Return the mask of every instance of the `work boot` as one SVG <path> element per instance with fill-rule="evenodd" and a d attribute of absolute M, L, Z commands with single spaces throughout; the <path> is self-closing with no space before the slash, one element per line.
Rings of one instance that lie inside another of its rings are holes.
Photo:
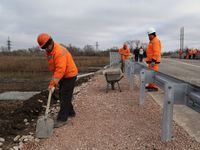
<path fill-rule="evenodd" d="M 150 87 L 152 88 L 148 88 L 148 92 L 154 92 L 158 91 L 158 88 L 154 87 Z"/>
<path fill-rule="evenodd" d="M 74 110 L 70 112 L 69 111 L 69 116 L 67 117 L 75 117 L 76 114 Z"/>
<path fill-rule="evenodd" d="M 55 121 L 54 126 L 54 128 L 58 128 L 63 126 L 68 122 L 66 121 Z"/>
<path fill-rule="evenodd" d="M 149 89 L 153 87 L 147 86 L 146 85 L 145 89 Z"/>

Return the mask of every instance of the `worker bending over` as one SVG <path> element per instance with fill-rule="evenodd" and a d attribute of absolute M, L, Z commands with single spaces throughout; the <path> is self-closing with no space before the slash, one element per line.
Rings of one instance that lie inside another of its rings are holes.
<path fill-rule="evenodd" d="M 57 119 L 55 122 L 54 127 L 57 128 L 63 126 L 66 122 L 68 118 L 68 117 L 72 117 L 75 116 L 75 112 L 72 103 L 73 90 L 74 90 L 75 83 L 78 72 L 77 68 L 71 55 L 68 50 L 56 42 L 54 42 L 52 38 L 49 34 L 45 33 L 42 33 L 38 35 L 37 41 L 41 49 L 42 49 L 46 50 L 46 54 L 49 67 L 49 69 L 52 73 L 52 78 L 49 84 L 48 89 L 52 91 L 52 94 L 57 85 L 59 84 L 59 88 L 60 106 L 60 110 L 58 114 Z"/>

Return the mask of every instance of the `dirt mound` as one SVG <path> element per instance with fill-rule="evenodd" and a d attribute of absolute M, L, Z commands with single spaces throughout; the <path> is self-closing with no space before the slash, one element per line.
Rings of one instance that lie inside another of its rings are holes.
<path fill-rule="evenodd" d="M 4 149 L 8 149 L 13 146 L 18 144 L 19 143 L 15 143 L 13 139 L 18 135 L 22 136 L 23 135 L 29 135 L 31 131 L 34 135 L 35 131 L 36 123 L 39 115 L 44 114 L 45 108 L 47 102 L 48 96 L 48 91 L 46 90 L 38 94 L 25 101 L 18 100 L 14 101 L 10 101 L 6 100 L 4 101 L 0 101 L 0 117 L 0 137 L 5 139 L 5 143 L 4 141 L 3 144 L 2 148 Z M 51 102 L 51 106 L 57 103 L 59 98 L 57 89 L 52 96 Z M 88 81 L 91 77 L 87 77 L 79 80 L 76 84 L 76 86 Z"/>
<path fill-rule="evenodd" d="M 35 123 L 39 115 L 44 111 L 48 96 L 48 91 L 42 91 L 41 93 L 34 96 L 28 100 L 24 101 L 10 101 L 12 102 L 6 101 L 0 101 L 0 111 L 1 109 L 0 116 L 1 116 L 0 123 L 0 129 L 1 127 L 0 133 L 0 137 L 4 138 L 5 140 L 4 146 L 5 145 L 9 145 L 13 142 L 13 138 L 18 135 L 25 135 L 29 133 L 31 130 L 34 134 L 35 127 Z M 55 104 L 57 102 L 57 98 L 55 94 L 52 98 L 51 104 Z"/>

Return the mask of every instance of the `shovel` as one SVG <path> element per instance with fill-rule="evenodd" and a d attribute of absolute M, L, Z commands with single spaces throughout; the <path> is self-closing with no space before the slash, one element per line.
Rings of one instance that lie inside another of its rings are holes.
<path fill-rule="evenodd" d="M 37 121 L 36 128 L 36 137 L 39 138 L 47 138 L 52 134 L 54 123 L 53 119 L 49 118 L 48 119 L 48 115 L 50 104 L 52 93 L 51 89 L 50 91 L 49 89 L 48 102 L 47 100 L 47 105 L 45 113 L 45 115 L 40 117 Z"/>

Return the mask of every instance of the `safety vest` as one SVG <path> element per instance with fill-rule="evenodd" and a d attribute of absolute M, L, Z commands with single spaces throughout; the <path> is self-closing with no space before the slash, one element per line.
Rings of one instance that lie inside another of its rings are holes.
<path fill-rule="evenodd" d="M 71 55 L 68 50 L 59 44 L 55 42 L 54 41 L 54 46 L 52 51 L 50 53 L 46 53 L 47 59 L 48 60 L 49 70 L 53 73 L 52 80 L 54 83 L 58 83 L 58 82 L 61 78 L 65 78 L 77 76 L 78 72 L 78 70 Z"/>
<path fill-rule="evenodd" d="M 159 39 L 158 40 L 157 36 L 155 37 L 149 42 L 148 47 L 146 52 L 147 58 L 146 56 L 146 61 L 147 63 L 151 63 L 153 59 L 154 60 L 156 61 L 156 63 L 160 63 L 161 59 L 161 43 Z"/>
<path fill-rule="evenodd" d="M 130 48 L 129 50 L 128 45 L 126 49 L 122 48 L 119 49 L 118 52 L 121 56 L 121 60 L 125 60 L 129 59 L 130 53 Z"/>

